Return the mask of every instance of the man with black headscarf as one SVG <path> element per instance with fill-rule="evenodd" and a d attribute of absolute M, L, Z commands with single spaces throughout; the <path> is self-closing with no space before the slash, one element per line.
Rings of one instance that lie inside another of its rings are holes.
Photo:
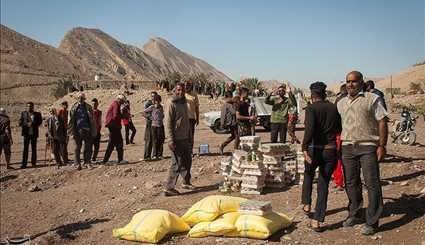
<path fill-rule="evenodd" d="M 341 120 L 336 106 L 332 103 L 326 100 L 326 85 L 322 82 L 315 82 L 310 85 L 312 103 L 306 108 L 305 117 L 305 131 L 302 148 L 305 158 L 305 165 L 304 178 L 302 190 L 302 201 L 304 212 L 308 214 L 311 210 L 311 203 L 312 185 L 317 166 L 319 169 L 319 174 L 317 188 L 317 198 L 314 216 L 311 222 L 311 228 L 316 231 L 322 231 L 320 223 L 324 221 L 327 205 L 328 187 L 332 174 L 337 162 L 336 136 L 341 130 Z"/>

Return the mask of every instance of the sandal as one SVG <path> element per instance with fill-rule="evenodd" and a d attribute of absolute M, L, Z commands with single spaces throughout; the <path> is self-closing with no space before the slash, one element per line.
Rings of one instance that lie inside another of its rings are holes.
<path fill-rule="evenodd" d="M 319 222 L 315 220 L 311 220 L 311 221 L 308 225 L 309 228 L 314 231 L 319 233 L 324 231 L 323 227 L 321 225 L 320 227 L 320 222 Z M 313 223 L 316 223 L 316 225 L 313 225 Z"/>
<path fill-rule="evenodd" d="M 303 207 L 303 211 L 305 215 L 309 215 L 311 211 L 311 205 L 304 205 Z"/>

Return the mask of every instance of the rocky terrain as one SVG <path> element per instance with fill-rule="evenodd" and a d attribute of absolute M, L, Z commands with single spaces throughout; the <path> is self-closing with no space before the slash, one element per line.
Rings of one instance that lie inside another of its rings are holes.
<path fill-rule="evenodd" d="M 217 194 L 217 185 L 222 179 L 219 170 L 221 157 L 217 153 L 219 144 L 228 136 L 214 133 L 202 123 L 196 128 L 195 145 L 206 143 L 210 145 L 211 154 L 194 158 L 192 172 L 194 185 L 198 186 L 199 190 L 183 192 L 182 196 L 167 198 L 162 195 L 162 186 L 166 178 L 170 164 L 170 151 L 165 149 L 165 159 L 153 162 L 141 162 L 144 145 L 143 137 L 145 122 L 140 112 L 143 101 L 149 96 L 149 91 L 140 90 L 130 94 L 137 133 L 134 145 L 125 145 L 125 157 L 130 163 L 126 165 L 97 165 L 92 169 L 85 169 L 78 171 L 71 167 L 57 168 L 50 163 L 44 161 L 44 138 L 40 137 L 38 155 L 40 160 L 38 167 L 19 170 L 22 151 L 22 139 L 19 134 L 19 128 L 13 128 L 14 140 L 12 159 L 14 170 L 6 170 L 3 162 L 0 168 L 0 245 L 7 238 L 30 236 L 33 244 L 135 244 L 127 241 L 120 241 L 112 237 L 112 229 L 124 226 L 135 213 L 141 210 L 156 208 L 167 209 L 181 216 L 192 204 L 208 195 Z M 190 239 L 183 235 L 176 235 L 165 239 L 162 243 L 169 244 L 338 244 L 422 244 L 425 240 L 425 122 L 420 118 L 417 123 L 418 143 L 413 146 L 400 146 L 389 143 L 388 154 L 384 162 L 380 163 L 385 208 L 381 219 L 379 232 L 375 236 L 365 237 L 360 235 L 360 226 L 348 229 L 342 228 L 342 222 L 347 216 L 347 199 L 345 193 L 331 187 L 326 220 L 327 230 L 319 234 L 307 229 L 308 218 L 301 212 L 300 199 L 300 186 L 295 185 L 282 189 L 270 189 L 262 196 L 243 196 L 248 198 L 271 201 L 274 209 L 295 217 L 294 225 L 265 241 L 239 238 L 224 238 L 210 237 L 202 239 Z M 119 90 L 94 90 L 86 92 L 88 99 L 98 97 L 104 112 Z M 200 96 L 201 113 L 218 109 L 222 101 Z M 106 147 L 107 130 L 102 129 L 101 157 Z M 61 100 L 75 101 L 75 94 L 70 94 L 55 102 L 57 106 Z M 266 142 L 269 138 L 269 133 L 261 131 L 257 134 Z M 70 158 L 72 159 L 74 146 L 71 139 L 69 146 Z M 161 92 L 166 102 L 169 95 Z M 398 118 L 398 114 L 391 114 L 392 119 Z M 298 131 L 297 135 L 302 138 L 303 131 Z M 113 153 L 111 160 L 115 160 L 117 154 Z M 366 191 L 364 192 L 365 204 L 367 203 Z M 224 149 L 230 154 L 230 146 Z M 238 197 L 240 193 L 231 193 Z"/>

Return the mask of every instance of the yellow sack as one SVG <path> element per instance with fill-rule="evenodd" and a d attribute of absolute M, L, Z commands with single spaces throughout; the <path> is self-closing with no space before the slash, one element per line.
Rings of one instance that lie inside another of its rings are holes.
<path fill-rule="evenodd" d="M 277 231 L 284 228 L 289 227 L 292 223 L 292 219 L 283 214 L 281 214 L 274 212 L 269 213 L 263 216 L 249 215 L 240 215 L 235 225 L 240 237 L 243 237 L 259 239 L 266 239 Z"/>
<path fill-rule="evenodd" d="M 173 233 L 187 232 L 190 228 L 181 218 L 174 214 L 168 211 L 155 209 L 156 210 L 148 210 L 142 211 L 134 215 L 131 221 L 125 227 L 113 230 L 113 236 L 117 238 L 132 241 L 139 241 L 143 242 L 156 243 L 160 241 L 165 235 Z"/>
<path fill-rule="evenodd" d="M 213 195 L 204 198 L 193 205 L 182 217 L 185 222 L 191 226 L 193 226 L 201 222 L 209 222 L 215 220 L 219 216 L 223 214 L 231 212 L 235 212 L 239 210 L 239 206 L 241 202 L 247 201 L 247 199 L 238 197 L 227 196 L 217 195 Z"/>
<path fill-rule="evenodd" d="M 221 216 L 214 221 L 210 222 L 201 222 L 197 224 L 189 231 L 188 236 L 192 238 L 200 238 L 210 236 L 235 236 L 236 228 L 235 224 L 240 215 L 238 212 L 230 212 L 232 213 L 227 213 Z"/>

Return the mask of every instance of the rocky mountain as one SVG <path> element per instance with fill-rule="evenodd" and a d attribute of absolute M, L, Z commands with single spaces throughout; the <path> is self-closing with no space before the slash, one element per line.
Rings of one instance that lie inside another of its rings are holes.
<path fill-rule="evenodd" d="M 41 43 L 25 36 L 3 25 L 0 25 L 0 35 L 1 39 L 0 46 L 0 64 L 1 88 L 7 88 L 11 86 L 24 86 L 28 84 L 39 84 L 48 83 L 52 81 L 56 81 L 60 78 L 69 77 L 77 78 L 85 75 L 84 65 L 54 47 Z"/>
<path fill-rule="evenodd" d="M 162 38 L 157 37 L 149 40 L 143 47 L 143 51 L 147 54 L 156 59 L 161 63 L 164 71 L 178 72 L 183 74 L 200 73 L 204 73 L 208 75 L 213 79 L 224 81 L 230 81 L 232 80 L 223 73 L 216 69 L 212 66 L 204 61 L 180 50 L 174 46 L 166 40 Z"/>
<path fill-rule="evenodd" d="M 92 29 L 77 27 L 66 33 L 59 46 L 59 50 L 80 61 L 86 65 L 94 74 L 102 74 L 106 79 L 129 80 L 153 80 L 160 77 L 163 71 L 160 63 L 137 47 L 122 43 L 100 30 L 96 29 Z"/>

